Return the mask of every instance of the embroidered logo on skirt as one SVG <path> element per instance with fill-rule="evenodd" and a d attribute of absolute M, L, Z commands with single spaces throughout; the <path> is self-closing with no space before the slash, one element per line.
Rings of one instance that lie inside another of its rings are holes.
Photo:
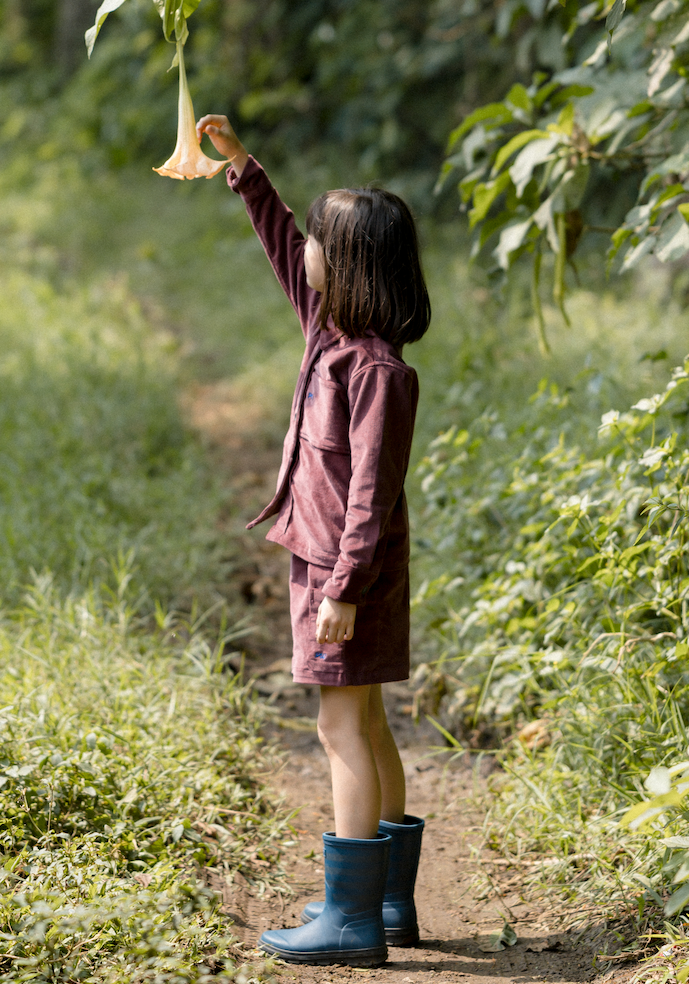
<path fill-rule="evenodd" d="M 322 660 L 326 660 L 326 654 L 322 651 L 318 651 L 314 654 L 314 658 Z"/>

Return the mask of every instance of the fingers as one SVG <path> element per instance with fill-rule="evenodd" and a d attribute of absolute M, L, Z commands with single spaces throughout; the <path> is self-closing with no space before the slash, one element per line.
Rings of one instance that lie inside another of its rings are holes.
<path fill-rule="evenodd" d="M 353 630 L 350 626 L 332 625 L 326 621 L 318 625 L 317 630 L 316 640 L 319 644 L 330 643 L 339 643 L 350 640 L 353 634 Z"/>
<path fill-rule="evenodd" d="M 225 125 L 229 128 L 229 121 L 226 116 L 208 114 L 201 118 L 196 125 L 197 134 L 200 140 L 203 133 L 212 131 L 218 132 L 222 130 Z"/>
<path fill-rule="evenodd" d="M 353 636 L 356 610 L 356 606 L 343 603 L 334 602 L 326 597 L 319 607 L 316 622 L 316 640 L 319 644 L 330 643 L 340 643 L 350 640 Z"/>

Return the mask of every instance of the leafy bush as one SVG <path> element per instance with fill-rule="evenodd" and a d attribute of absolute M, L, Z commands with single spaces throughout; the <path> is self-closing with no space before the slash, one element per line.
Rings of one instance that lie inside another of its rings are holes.
<path fill-rule="evenodd" d="M 554 671 L 578 665 L 583 650 L 589 667 L 607 666 L 611 653 L 629 655 L 656 638 L 683 641 L 685 610 L 684 556 L 685 514 L 683 483 L 687 462 L 677 428 L 685 425 L 684 389 L 686 370 L 676 371 L 665 393 L 637 403 L 628 414 L 606 413 L 600 431 L 604 444 L 596 457 L 571 442 L 574 420 L 568 395 L 544 383 L 516 434 L 510 435 L 496 415 L 487 411 L 467 429 L 452 428 L 441 435 L 420 468 L 427 504 L 427 522 L 444 573 L 423 585 L 418 598 L 427 604 L 451 600 L 450 612 L 444 616 L 442 602 L 434 626 L 442 638 L 444 664 L 458 663 L 457 677 L 471 687 L 455 691 L 449 717 L 460 716 L 463 707 L 475 718 L 483 715 L 506 719 L 540 706 Z M 502 462 L 490 456 L 477 476 L 470 468 L 478 456 L 485 458 L 490 436 L 501 440 L 505 449 Z M 512 459 L 510 453 L 521 438 L 524 448 Z M 474 487 L 469 489 L 463 480 L 469 473 Z"/>
<path fill-rule="evenodd" d="M 516 82 L 502 99 L 477 107 L 451 134 L 444 176 L 461 171 L 460 194 L 475 233 L 474 254 L 482 254 L 498 277 L 524 254 L 531 254 L 533 304 L 538 317 L 542 347 L 548 349 L 539 293 L 542 251 L 555 254 L 553 297 L 567 321 L 564 305 L 566 268 L 584 232 L 611 233 L 608 263 L 617 272 L 630 270 L 651 253 L 662 263 L 676 263 L 689 249 L 687 190 L 688 149 L 686 139 L 687 6 L 685 2 L 595 2 L 584 6 L 563 3 L 559 28 L 565 65 L 554 72 L 535 71 L 529 86 Z"/>
<path fill-rule="evenodd" d="M 422 467 L 430 534 L 443 561 L 443 574 L 423 584 L 417 601 L 425 607 L 443 650 L 438 660 L 417 668 L 417 683 L 433 695 L 447 733 L 468 740 L 516 731 L 504 761 L 513 778 L 492 813 L 492 837 L 510 852 L 554 851 L 560 867 L 548 875 L 597 893 L 608 901 L 662 901 L 681 864 L 659 850 L 656 834 L 637 833 L 626 842 L 606 817 L 635 800 L 643 778 L 652 768 L 672 765 L 684 756 L 689 742 L 686 723 L 689 713 L 689 567 L 686 549 L 689 526 L 687 425 L 689 362 L 675 370 L 664 392 L 639 401 L 626 413 L 611 411 L 602 416 L 599 447 L 575 441 L 580 420 L 569 396 L 544 383 L 530 405 L 530 415 L 511 435 L 494 415 L 485 414 L 464 431 L 455 427 L 441 435 Z M 486 455 L 502 426 L 503 457 Z M 588 851 L 584 873 L 568 857 L 581 857 Z"/>
<path fill-rule="evenodd" d="M 218 864 L 229 874 L 241 868 L 255 881 L 275 858 L 286 820 L 267 801 L 258 774 L 271 759 L 259 746 L 260 708 L 250 702 L 237 677 L 223 668 L 223 638 L 215 650 L 192 628 L 163 619 L 156 636 L 139 632 L 127 596 L 126 572 L 114 597 L 89 593 L 62 603 L 48 578 L 38 581 L 23 605 L 0 625 L 0 965 L 5 980 L 199 982 L 218 974 L 221 981 L 247 981 L 261 971 L 242 966 L 242 955 L 219 916 L 215 897 L 196 881 L 195 868 L 205 864 Z"/>

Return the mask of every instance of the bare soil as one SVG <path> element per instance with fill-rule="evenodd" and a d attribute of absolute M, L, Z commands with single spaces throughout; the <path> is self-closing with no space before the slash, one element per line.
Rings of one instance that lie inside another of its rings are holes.
<path fill-rule="evenodd" d="M 414 725 L 410 713 L 413 696 L 405 684 L 390 684 L 384 689 L 388 716 L 404 762 L 408 786 L 408 812 L 427 819 L 416 891 L 421 940 L 418 948 L 390 948 L 388 961 L 377 969 L 276 964 L 276 981 L 324 984 L 364 977 L 382 984 L 449 984 L 464 982 L 503 984 L 532 981 L 628 984 L 637 968 L 622 956 L 606 956 L 617 948 L 607 926 L 594 916 L 543 898 L 534 898 L 533 889 L 525 887 L 526 871 L 511 868 L 485 845 L 482 834 L 483 814 L 481 806 L 491 796 L 486 779 L 493 761 L 470 752 L 448 764 L 447 757 L 432 754 L 440 739 L 430 724 Z M 227 534 L 239 543 L 240 558 L 232 575 L 231 592 L 240 596 L 257 629 L 246 641 L 246 669 L 272 714 L 265 736 L 277 741 L 284 751 L 283 767 L 268 780 L 274 795 L 295 812 L 294 835 L 281 860 L 290 894 L 261 892 L 240 875 L 227 885 L 211 874 L 208 882 L 223 895 L 224 908 L 247 952 L 257 955 L 253 948 L 264 929 L 299 925 L 299 913 L 306 902 L 322 896 L 322 833 L 333 828 L 327 764 L 315 732 L 318 696 L 316 689 L 293 684 L 289 672 L 291 648 L 287 588 L 289 558 L 285 551 L 265 542 L 260 529 L 247 534 L 243 527 L 272 495 L 280 458 L 280 447 L 261 417 L 246 418 L 246 401 L 239 399 L 231 384 L 198 387 L 186 401 L 190 419 L 205 438 L 232 491 L 233 508 L 222 521 Z M 495 951 L 496 937 L 507 922 L 518 935 L 515 944 Z"/>

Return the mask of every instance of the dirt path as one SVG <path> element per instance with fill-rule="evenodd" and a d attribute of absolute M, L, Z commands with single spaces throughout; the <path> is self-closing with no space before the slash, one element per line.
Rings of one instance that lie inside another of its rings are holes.
<path fill-rule="evenodd" d="M 410 717 L 411 693 L 403 683 L 385 687 L 388 716 L 403 758 L 408 786 L 408 812 L 427 818 L 416 895 L 421 937 L 421 946 L 411 949 L 390 948 L 388 963 L 373 970 L 277 964 L 277 980 L 324 984 L 363 977 L 385 984 L 452 984 L 460 982 L 507 984 L 531 981 L 627 984 L 635 968 L 606 959 L 600 952 L 606 945 L 605 926 L 593 925 L 577 911 L 556 909 L 552 903 L 524 899 L 524 872 L 511 870 L 482 844 L 482 813 L 476 801 L 487 794 L 486 773 L 491 761 L 469 756 L 448 766 L 445 758 L 429 754 L 439 737 L 429 725 L 415 727 Z M 231 886 L 218 884 L 236 932 L 247 947 L 253 947 L 263 929 L 299 925 L 299 914 L 306 901 L 322 897 L 322 833 L 333 828 L 327 765 L 315 733 L 317 690 L 293 684 L 289 673 L 291 641 L 287 600 L 288 553 L 265 542 L 257 531 L 246 535 L 242 524 L 271 497 L 281 451 L 259 419 L 246 419 L 244 400 L 238 400 L 231 384 L 197 388 L 188 404 L 193 424 L 203 432 L 232 488 L 235 507 L 225 521 L 228 533 L 240 540 L 243 556 L 233 575 L 233 591 L 240 592 L 260 629 L 247 642 L 247 668 L 273 715 L 266 736 L 276 738 L 286 753 L 282 770 L 271 779 L 274 792 L 295 815 L 293 839 L 282 858 L 292 896 L 261 897 L 240 877 Z M 517 944 L 495 952 L 495 938 L 507 921 L 517 934 Z"/>

